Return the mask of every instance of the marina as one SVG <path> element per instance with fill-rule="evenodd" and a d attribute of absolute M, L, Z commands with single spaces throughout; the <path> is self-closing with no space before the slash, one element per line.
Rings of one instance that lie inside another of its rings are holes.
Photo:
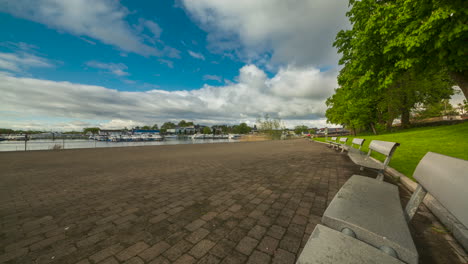
<path fill-rule="evenodd" d="M 46 139 L 14 141 L 6 140 L 0 142 L 0 152 L 7 151 L 22 151 L 41 150 L 64 149 L 75 149 L 98 148 L 121 147 L 151 146 L 158 145 L 198 144 L 215 143 L 234 143 L 239 141 L 238 137 L 233 139 L 225 138 L 200 138 L 194 139 L 186 137 L 169 136 L 171 137 L 165 137 L 161 140 L 136 140 L 134 141 L 130 140 L 126 141 L 126 140 L 119 141 L 112 138 L 111 140 L 77 139 Z"/>

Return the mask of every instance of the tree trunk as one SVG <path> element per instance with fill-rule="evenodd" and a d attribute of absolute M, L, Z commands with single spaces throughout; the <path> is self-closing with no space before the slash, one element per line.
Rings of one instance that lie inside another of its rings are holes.
<path fill-rule="evenodd" d="M 455 81 L 461 89 L 464 94 L 465 98 L 468 99 L 468 71 L 463 71 L 461 72 L 450 72 L 450 75 Z"/>
<path fill-rule="evenodd" d="M 370 125 L 374 135 L 377 135 L 377 130 L 376 132 L 375 126 L 373 122 L 371 122 Z"/>
<path fill-rule="evenodd" d="M 404 108 L 402 109 L 401 118 L 401 127 L 404 128 L 408 128 L 410 125 L 410 112 L 408 108 Z"/>
<path fill-rule="evenodd" d="M 392 129 L 393 121 L 394 120 L 393 118 L 389 118 L 386 122 L 386 129 L 389 133 Z"/>

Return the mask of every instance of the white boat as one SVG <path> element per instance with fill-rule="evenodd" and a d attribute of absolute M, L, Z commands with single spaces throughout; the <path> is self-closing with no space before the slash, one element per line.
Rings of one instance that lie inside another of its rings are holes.
<path fill-rule="evenodd" d="M 122 135 L 121 137 L 122 141 L 132 141 L 132 137 L 128 135 Z"/>
<path fill-rule="evenodd" d="M 229 134 L 228 137 L 230 139 L 239 139 L 241 136 L 238 134 Z"/>
<path fill-rule="evenodd" d="M 205 139 L 206 137 L 205 136 L 207 135 L 201 134 L 195 134 L 191 136 L 191 139 Z"/>
<path fill-rule="evenodd" d="M 141 135 L 132 135 L 130 137 L 132 142 L 133 141 L 140 141 L 143 139 L 139 136 Z"/>

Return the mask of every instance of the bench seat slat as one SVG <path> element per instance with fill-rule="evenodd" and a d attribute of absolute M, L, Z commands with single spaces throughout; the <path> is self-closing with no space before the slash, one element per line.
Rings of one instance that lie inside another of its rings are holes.
<path fill-rule="evenodd" d="M 420 162 L 415 171 L 413 176 L 419 183 L 440 202 L 464 225 L 468 228 L 468 193 L 466 189 L 468 185 L 468 161 L 443 155 L 438 153 L 428 152 Z"/>
<path fill-rule="evenodd" d="M 376 263 L 389 264 L 401 264 L 404 263 L 395 258 L 388 255 L 382 251 L 365 243 L 342 233 L 318 224 L 315 228 L 304 248 L 297 262 L 299 264 L 334 264 L 338 263 L 343 264 L 372 264 Z"/>
<path fill-rule="evenodd" d="M 358 152 L 354 151 L 350 151 L 349 150 L 348 155 L 353 162 L 358 165 L 369 168 L 381 170 L 384 169 L 384 164 L 380 162 L 377 162 L 368 157 L 366 153 L 360 151 Z"/>
<path fill-rule="evenodd" d="M 358 239 L 363 241 L 376 247 L 387 246 L 393 248 L 397 253 L 400 259 L 407 263 L 417 263 L 418 259 L 418 254 L 405 219 L 403 210 L 400 201 L 397 186 L 385 182 L 377 181 L 375 179 L 357 175 L 353 175 L 343 186 L 336 195 L 324 213 L 322 220 L 323 224 L 333 229 L 340 231 L 345 227 L 349 228 L 355 232 Z"/>

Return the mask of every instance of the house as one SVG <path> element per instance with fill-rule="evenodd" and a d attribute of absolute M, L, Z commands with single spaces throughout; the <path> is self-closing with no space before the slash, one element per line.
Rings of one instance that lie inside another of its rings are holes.
<path fill-rule="evenodd" d="M 320 137 L 321 136 L 325 136 L 326 132 L 328 136 L 340 136 L 349 135 L 350 133 L 349 131 L 344 128 L 319 128 L 321 129 L 317 129 L 315 134 Z"/>
<path fill-rule="evenodd" d="M 160 130 L 151 130 L 137 129 L 133 129 L 132 132 L 133 135 L 151 134 L 160 134 Z"/>
<path fill-rule="evenodd" d="M 174 134 L 194 134 L 195 132 L 196 131 L 194 126 L 182 127 L 177 126 L 174 130 Z M 169 128 L 168 131 L 169 133 Z"/>
<path fill-rule="evenodd" d="M 108 136 L 106 137 L 115 136 L 117 137 L 125 133 L 123 130 L 108 130 L 100 129 L 98 135 L 101 136 Z"/>

